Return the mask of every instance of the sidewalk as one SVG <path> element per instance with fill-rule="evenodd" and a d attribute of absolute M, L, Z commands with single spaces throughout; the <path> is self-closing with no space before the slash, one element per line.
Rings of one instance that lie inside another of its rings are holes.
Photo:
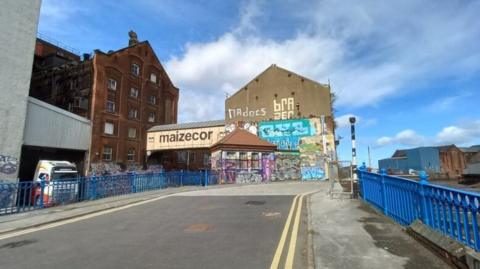
<path fill-rule="evenodd" d="M 364 268 L 369 269 L 382 268 L 450 268 L 448 265 L 408 235 L 401 226 L 374 210 L 368 205 L 357 199 L 332 199 L 327 195 L 328 190 L 324 189 L 310 196 L 309 210 L 312 238 L 315 268 Z"/>

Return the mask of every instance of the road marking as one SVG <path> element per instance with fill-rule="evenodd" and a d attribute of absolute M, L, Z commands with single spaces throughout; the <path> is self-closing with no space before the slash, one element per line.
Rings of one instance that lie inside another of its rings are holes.
<path fill-rule="evenodd" d="M 293 268 L 293 264 L 296 246 L 297 237 L 298 235 L 299 225 L 302 208 L 303 198 L 306 194 L 302 194 L 299 199 L 299 201 L 297 204 L 296 214 L 295 219 L 293 226 L 288 252 L 286 259 L 285 265 L 285 269 L 291 269 Z"/>
<path fill-rule="evenodd" d="M 115 208 L 109 209 L 94 213 L 68 219 L 49 224 L 39 226 L 33 228 L 29 228 L 15 232 L 10 233 L 0 236 L 0 240 L 2 240 L 31 233 L 61 226 L 68 224 L 77 222 L 88 219 L 107 214 L 133 207 L 149 203 L 173 196 L 173 194 L 163 196 L 130 204 L 122 206 Z"/>
<path fill-rule="evenodd" d="M 292 203 L 286 222 L 279 242 L 273 259 L 271 264 L 270 269 L 277 269 L 279 264 L 280 260 L 286 240 L 289 230 L 293 214 L 297 200 L 299 196 L 300 195 L 296 195 Z"/>

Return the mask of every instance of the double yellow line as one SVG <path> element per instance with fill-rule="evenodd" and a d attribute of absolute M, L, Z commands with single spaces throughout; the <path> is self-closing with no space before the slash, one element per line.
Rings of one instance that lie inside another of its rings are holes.
<path fill-rule="evenodd" d="M 292 221 L 293 216 L 295 211 L 295 217 L 292 230 L 286 258 L 285 263 L 285 269 L 293 269 L 293 264 L 295 252 L 298 233 L 301 214 L 303 199 L 306 194 L 302 194 L 300 195 L 296 195 L 291 206 L 284 228 L 279 242 L 274 256 L 271 264 L 270 269 L 275 269 L 279 268 L 280 260 L 285 246 Z"/>

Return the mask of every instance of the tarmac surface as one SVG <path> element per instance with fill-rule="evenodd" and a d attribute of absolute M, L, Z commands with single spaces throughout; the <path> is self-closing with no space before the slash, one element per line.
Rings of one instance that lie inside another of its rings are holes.
<path fill-rule="evenodd" d="M 1 268 L 273 268 L 310 268 L 449 268 L 441 260 L 407 235 L 401 227 L 375 211 L 361 201 L 349 199 L 331 199 L 327 195 L 329 184 L 325 182 L 282 182 L 264 184 L 177 188 L 110 198 L 21 214 L 0 217 L 0 250 Z M 311 193 L 303 198 L 299 194 Z"/>

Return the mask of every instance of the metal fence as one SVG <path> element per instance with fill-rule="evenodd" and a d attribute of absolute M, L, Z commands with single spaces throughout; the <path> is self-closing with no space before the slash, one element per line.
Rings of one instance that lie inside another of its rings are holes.
<path fill-rule="evenodd" d="M 114 175 L 104 175 L 98 176 L 94 175 L 90 177 L 66 179 L 50 181 L 9 183 L 0 183 L 0 215 L 19 213 L 32 210 L 88 200 L 92 200 L 121 195 L 165 188 L 191 185 L 206 186 L 214 184 L 218 184 L 218 174 L 213 171 L 199 171 L 195 172 L 183 171 L 176 171 L 174 172 L 143 173 L 142 174 L 130 173 Z"/>
<path fill-rule="evenodd" d="M 419 172 L 420 181 L 413 180 L 387 175 L 383 169 L 380 174 L 367 172 L 364 165 L 358 169 L 361 187 L 360 188 L 362 198 L 382 211 L 386 215 L 403 225 L 409 225 L 415 220 L 419 219 L 426 225 L 442 233 L 447 236 L 479 251 L 480 247 L 479 226 L 478 228 L 479 218 L 478 213 L 480 206 L 480 194 L 428 183 L 428 175 L 424 172 Z"/>

